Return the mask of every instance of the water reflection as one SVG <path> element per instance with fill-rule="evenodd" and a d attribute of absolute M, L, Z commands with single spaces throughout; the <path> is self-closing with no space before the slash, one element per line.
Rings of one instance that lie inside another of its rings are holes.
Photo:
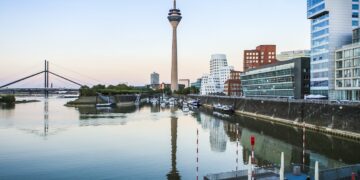
<path fill-rule="evenodd" d="M 72 172 L 77 172 L 69 164 L 78 166 L 85 169 L 93 165 L 100 164 L 93 173 L 99 179 L 105 179 L 111 175 L 122 177 L 117 179 L 144 179 L 152 175 L 152 179 L 191 179 L 195 177 L 195 170 L 198 164 L 200 169 L 200 177 L 205 174 L 242 169 L 251 152 L 250 136 L 256 136 L 255 155 L 255 160 L 259 165 L 280 164 L 280 152 L 285 152 L 286 164 L 296 163 L 314 166 L 314 161 L 319 161 L 322 167 L 336 167 L 360 162 L 360 156 L 357 152 L 360 147 L 360 143 L 329 136 L 298 128 L 283 126 L 245 117 L 231 116 L 226 116 L 202 109 L 186 115 L 180 110 L 174 107 L 168 108 L 162 108 L 158 106 L 136 106 L 105 109 L 98 109 L 94 107 L 88 107 L 70 108 L 62 106 L 63 102 L 51 98 L 42 103 L 17 105 L 15 109 L 2 109 L 0 113 L 0 142 L 2 146 L 0 150 L 0 180 L 3 173 L 2 168 L 16 169 L 22 166 L 21 152 L 17 153 L 17 149 L 22 149 L 26 152 L 31 151 L 32 146 L 27 145 L 37 143 L 38 147 L 28 159 L 32 163 L 47 153 L 54 152 L 58 157 L 48 154 L 45 159 L 51 159 L 53 164 L 60 164 L 51 172 L 55 172 L 59 169 L 64 168 Z M 195 156 L 195 152 L 197 135 L 193 132 L 199 128 L 200 147 L 199 154 L 201 161 L 197 164 L 189 162 Z M 67 148 L 52 148 L 58 145 L 59 140 L 63 141 Z M 39 162 L 42 168 L 47 168 L 47 161 Z M 9 133 L 13 139 L 20 139 L 23 141 L 8 141 Z M 76 164 L 82 159 L 87 159 L 89 163 Z M 46 137 L 44 142 L 36 136 Z M 79 161 L 73 163 L 73 158 L 78 158 Z M 56 162 L 66 160 L 63 165 Z M 10 158 L 8 165 L 3 161 Z M 57 133 L 66 129 L 67 133 Z M 11 160 L 18 157 L 19 161 Z M 35 137 L 21 132 L 27 132 Z M 86 173 L 80 177 L 87 177 Z M 141 149 L 147 149 L 146 153 Z M 216 163 L 221 164 L 220 168 Z M 17 145 L 12 147 L 12 143 Z M 97 156 L 102 158 L 92 158 Z M 120 174 L 119 169 L 123 169 Z"/>
<path fill-rule="evenodd" d="M 47 97 L 44 101 L 44 136 L 47 136 L 49 129 L 49 103 Z"/>
<path fill-rule="evenodd" d="M 256 162 L 261 166 L 272 164 L 280 164 L 280 153 L 284 151 L 286 164 L 296 163 L 314 167 L 315 161 L 319 161 L 321 168 L 329 168 L 343 166 L 347 164 L 354 164 L 360 162 L 360 156 L 355 149 L 360 149 L 360 144 L 356 142 L 318 133 L 311 131 L 306 131 L 302 128 L 296 128 L 273 124 L 250 118 L 234 116 L 228 117 L 215 116 L 211 111 L 203 110 L 200 116 L 202 129 L 210 129 L 210 142 L 212 150 L 218 152 L 225 152 L 227 141 L 236 142 L 236 123 L 239 123 L 239 134 L 240 142 L 243 147 L 243 159 L 246 160 L 251 154 L 251 149 L 250 138 L 252 135 L 256 137 L 255 156 Z"/>
<path fill-rule="evenodd" d="M 171 169 L 169 173 L 167 175 L 167 179 L 170 180 L 177 180 L 181 179 L 181 177 L 176 165 L 177 165 L 177 160 L 176 156 L 177 152 L 177 134 L 178 122 L 178 118 L 174 117 L 171 117 Z"/>

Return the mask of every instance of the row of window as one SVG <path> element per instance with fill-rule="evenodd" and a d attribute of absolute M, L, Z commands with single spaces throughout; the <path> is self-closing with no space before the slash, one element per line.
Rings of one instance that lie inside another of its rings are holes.
<path fill-rule="evenodd" d="M 336 87 L 340 87 L 338 88 L 345 87 L 360 87 L 360 79 L 356 79 L 352 80 L 350 79 L 346 79 L 344 80 L 336 80 Z"/>
<path fill-rule="evenodd" d="M 250 85 L 254 85 L 257 84 L 255 85 L 266 84 L 281 83 L 290 82 L 290 83 L 294 82 L 294 77 L 292 76 L 282 76 L 284 77 L 271 78 L 263 79 L 247 80 L 243 80 L 242 83 L 244 86 Z"/>
<path fill-rule="evenodd" d="M 259 63 L 264 63 L 264 60 L 259 61 L 257 60 L 250 60 L 246 61 L 246 64 L 258 63 L 261 62 Z M 271 63 L 273 61 L 269 60 L 268 59 L 268 63 Z"/>
<path fill-rule="evenodd" d="M 318 61 L 328 59 L 329 55 L 328 53 L 324 53 L 314 56 L 312 56 L 312 61 L 315 62 L 313 61 Z"/>
<path fill-rule="evenodd" d="M 318 4 L 324 1 L 325 0 L 308 0 L 307 2 L 308 8 L 310 8 L 317 4 Z"/>
<path fill-rule="evenodd" d="M 317 46 L 328 43 L 329 41 L 329 37 L 322 37 L 324 38 L 315 39 L 317 40 L 312 40 L 312 46 Z"/>
<path fill-rule="evenodd" d="M 318 31 L 312 33 L 312 38 L 314 39 L 315 38 L 329 33 L 329 28 L 328 28 Z"/>
<path fill-rule="evenodd" d="M 292 90 L 260 90 L 258 91 L 244 91 L 244 95 L 247 96 L 268 96 L 285 97 L 283 96 L 290 97 L 294 97 L 294 91 Z"/>
<path fill-rule="evenodd" d="M 243 81 L 244 80 L 256 79 L 263 78 L 274 77 L 279 76 L 283 76 L 287 75 L 290 76 L 294 75 L 294 73 L 293 69 L 284 69 L 282 70 L 274 71 L 262 73 L 255 74 L 253 75 L 249 75 L 241 77 Z"/>
<path fill-rule="evenodd" d="M 329 20 L 328 20 L 321 22 L 313 25 L 312 27 L 312 31 L 316 31 L 329 25 Z"/>
<path fill-rule="evenodd" d="M 243 89 L 246 90 L 260 90 L 258 89 L 265 90 L 272 90 L 289 89 L 294 89 L 294 83 L 282 83 L 280 84 L 269 85 L 269 84 L 264 85 L 248 86 L 243 86 Z"/>
<path fill-rule="evenodd" d="M 360 68 L 358 68 L 351 70 L 352 69 L 338 70 L 336 72 L 336 78 L 341 78 L 356 77 L 360 77 Z"/>
<path fill-rule="evenodd" d="M 329 49 L 329 45 L 323 45 L 321 46 L 317 46 L 319 47 L 312 48 L 312 53 L 318 53 L 327 51 Z"/>
<path fill-rule="evenodd" d="M 356 49 L 352 49 L 343 51 L 336 52 L 336 59 L 341 59 L 346 58 L 344 59 L 348 58 L 360 56 L 360 48 L 354 48 Z"/>
<path fill-rule="evenodd" d="M 314 78 L 321 78 L 328 77 L 328 71 L 322 71 L 324 72 L 319 72 L 311 73 L 311 77 Z"/>
<path fill-rule="evenodd" d="M 324 63 L 315 64 L 311 64 L 311 69 L 316 70 L 320 69 L 324 69 L 328 68 L 328 62 L 322 62 Z"/>
<path fill-rule="evenodd" d="M 336 68 L 338 69 L 345 68 L 356 67 L 360 66 L 360 58 L 356 58 L 354 59 L 348 59 L 341 61 L 337 61 L 336 64 Z"/>
<path fill-rule="evenodd" d="M 308 16 L 310 16 L 319 12 L 325 9 L 325 4 L 321 4 L 321 5 L 315 7 L 309 10 L 308 11 Z"/>
<path fill-rule="evenodd" d="M 325 81 L 311 81 L 311 87 L 328 87 L 328 83 L 329 85 L 328 80 L 323 80 Z"/>

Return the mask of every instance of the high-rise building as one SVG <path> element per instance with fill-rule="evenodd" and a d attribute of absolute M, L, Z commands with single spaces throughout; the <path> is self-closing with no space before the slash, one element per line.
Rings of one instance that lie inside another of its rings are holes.
<path fill-rule="evenodd" d="M 244 66 L 244 71 L 251 69 L 253 69 L 259 67 L 263 65 L 275 63 L 277 62 L 276 59 L 276 45 L 261 45 L 257 47 L 253 50 L 244 50 L 244 62 L 243 60 Z"/>
<path fill-rule="evenodd" d="M 149 83 L 152 85 L 156 85 L 160 84 L 159 75 L 158 73 L 154 72 L 150 75 L 151 82 Z"/>
<path fill-rule="evenodd" d="M 298 50 L 294 51 L 288 51 L 282 52 L 276 56 L 276 59 L 279 61 L 284 61 L 298 58 L 305 57 L 310 58 L 311 52 L 310 50 Z"/>
<path fill-rule="evenodd" d="M 229 79 L 230 75 L 230 71 L 234 69 L 232 66 L 228 66 L 226 55 L 222 54 L 215 54 L 211 56 L 210 65 L 210 74 L 208 75 L 204 75 L 202 79 L 200 93 L 203 95 L 216 94 L 225 92 L 224 91 L 224 85 L 225 81 Z"/>
<path fill-rule="evenodd" d="M 174 0 L 173 4 L 173 8 L 169 10 L 168 17 L 168 19 L 171 24 L 173 30 L 172 45 L 172 57 L 171 76 L 171 90 L 174 91 L 178 90 L 178 69 L 177 65 L 178 65 L 177 59 L 178 61 L 177 50 L 177 28 L 182 18 L 181 14 L 179 9 L 176 8 L 176 0 Z"/>
<path fill-rule="evenodd" d="M 359 26 L 359 0 L 307 0 L 307 16 L 311 21 L 311 93 L 314 94 L 324 95 L 334 100 L 335 96 L 334 90 L 335 88 L 335 50 L 344 45 L 351 43 L 352 29 Z"/>

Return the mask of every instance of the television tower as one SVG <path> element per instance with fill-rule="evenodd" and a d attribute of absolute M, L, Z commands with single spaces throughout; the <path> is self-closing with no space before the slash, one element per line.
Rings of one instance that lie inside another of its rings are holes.
<path fill-rule="evenodd" d="M 177 52 L 177 28 L 182 18 L 181 14 L 179 9 L 176 8 L 176 0 L 174 0 L 173 3 L 173 9 L 170 9 L 168 15 L 168 19 L 173 29 L 172 46 L 172 57 L 171 76 L 171 90 L 173 91 L 178 90 L 178 69 L 177 64 L 178 66 L 177 59 L 178 59 Z"/>

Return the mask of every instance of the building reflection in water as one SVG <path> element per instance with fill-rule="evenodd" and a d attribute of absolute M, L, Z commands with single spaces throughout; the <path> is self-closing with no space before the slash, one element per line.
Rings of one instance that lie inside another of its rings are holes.
<path fill-rule="evenodd" d="M 177 169 L 177 161 L 176 157 L 177 149 L 177 133 L 178 119 L 175 117 L 171 117 L 171 169 L 170 171 L 167 175 L 167 179 L 170 180 L 177 180 L 181 179 L 179 171 Z"/>
<path fill-rule="evenodd" d="M 225 121 L 220 120 L 214 117 L 209 116 L 204 114 L 201 114 L 201 125 L 203 129 L 208 129 L 210 132 L 210 138 L 209 136 L 210 142 L 210 146 L 212 151 L 217 152 L 225 152 L 226 150 L 227 143 L 228 139 L 228 137 L 225 131 Z"/>
<path fill-rule="evenodd" d="M 156 113 L 160 112 L 160 105 L 151 105 L 151 106 L 150 110 L 151 108 L 151 113 Z"/>

